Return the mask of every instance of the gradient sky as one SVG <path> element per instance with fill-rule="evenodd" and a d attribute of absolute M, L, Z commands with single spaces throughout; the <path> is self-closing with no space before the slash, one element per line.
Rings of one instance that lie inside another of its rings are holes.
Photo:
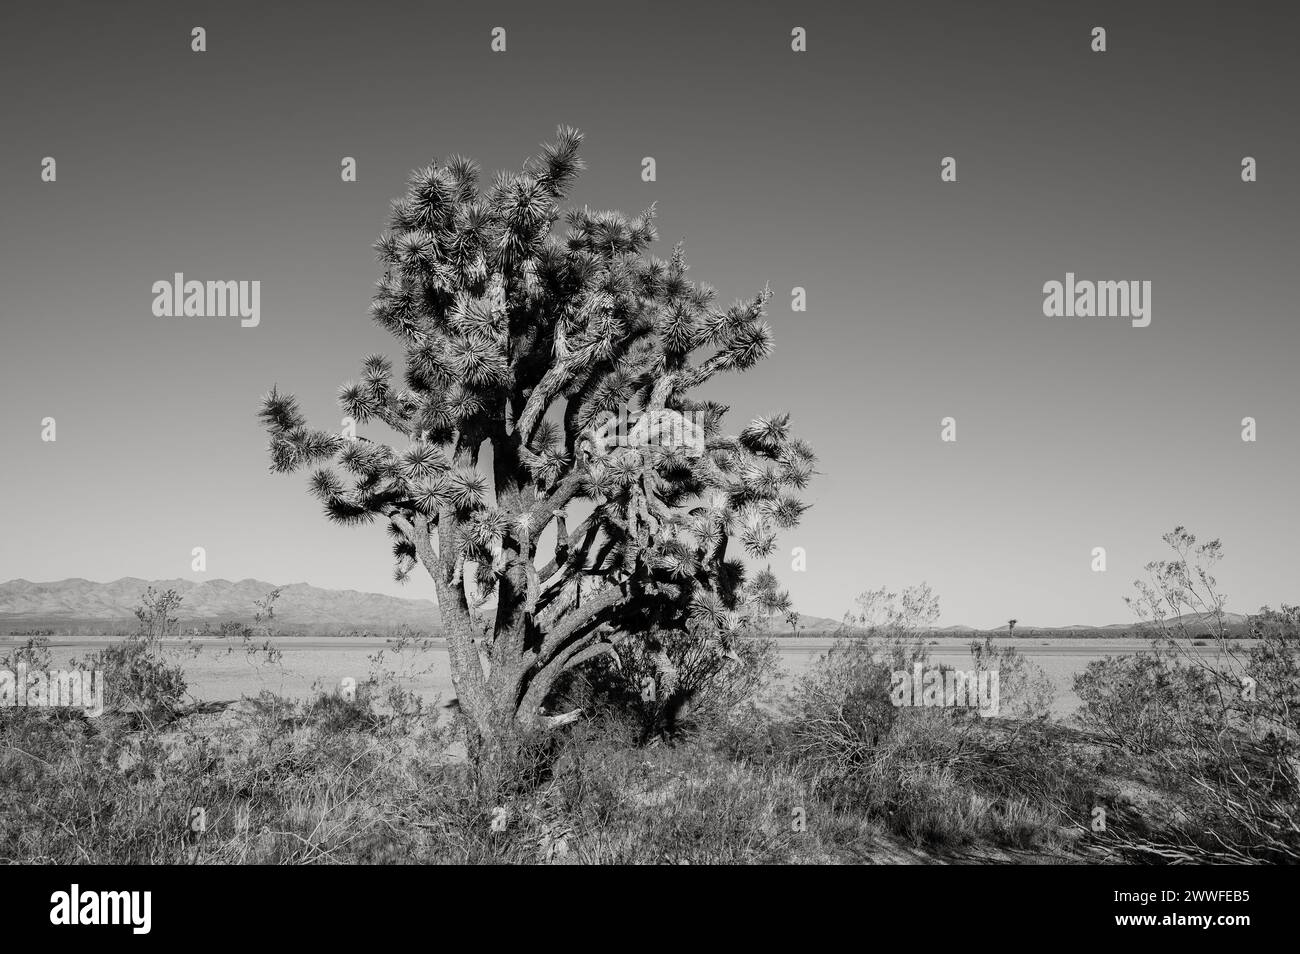
<path fill-rule="evenodd" d="M 716 379 L 704 393 L 731 404 L 733 430 L 755 415 L 785 408 L 821 456 L 804 525 L 783 537 L 775 568 L 803 613 L 839 617 L 864 589 L 928 581 L 941 598 L 943 624 L 1095 625 L 1132 619 L 1121 599 L 1175 524 L 1225 542 L 1220 577 L 1233 611 L 1296 600 L 1297 348 L 1297 10 L 1275 3 L 895 3 L 381 3 L 7 3 L 0 15 L 0 129 L 0 445 L 5 449 L 0 579 L 190 577 L 191 548 L 207 548 L 208 575 L 433 597 L 427 576 L 394 584 L 384 529 L 328 525 L 299 477 L 270 475 L 255 408 L 272 382 L 298 395 L 314 424 L 338 427 L 335 390 L 372 350 L 399 351 L 364 315 L 378 270 L 370 247 L 411 167 L 461 151 L 488 169 L 514 168 L 563 122 L 585 130 L 588 171 L 572 192 L 575 203 L 637 211 L 657 199 L 662 255 L 684 236 L 695 279 L 714 284 L 724 302 L 772 284 L 776 354 L 744 378 Z M 1153 323 L 1043 317 L 1042 284 L 1070 271 L 1082 278 L 1152 281 Z M 180 270 L 192 279 L 261 280 L 262 323 L 153 317 L 151 286 Z M 357 157 L 359 182 L 340 182 L 340 157 Z M 959 182 L 939 182 L 941 157 L 957 157 Z M 207 28 L 208 53 L 190 53 L 190 27 Z M 1108 28 L 1109 52 L 1089 51 L 1092 26 Z M 807 27 L 808 53 L 790 52 L 791 27 Z M 790 312 L 790 288 L 808 288 L 808 312 Z M 1259 182 L 1239 181 L 1244 155 L 1258 158 Z M 1090 572 L 1092 547 L 1107 547 L 1109 572 Z M 508 29 L 508 52 L 489 51 L 491 27 Z M 939 441 L 940 418 L 957 418 L 957 443 Z M 792 546 L 808 549 L 808 572 L 790 572 Z M 57 158 L 58 182 L 40 182 L 41 157 Z M 658 182 L 641 182 L 641 157 L 657 158 Z M 1259 442 L 1241 442 L 1240 420 L 1257 418 Z M 44 416 L 57 418 L 57 443 L 39 440 Z"/>

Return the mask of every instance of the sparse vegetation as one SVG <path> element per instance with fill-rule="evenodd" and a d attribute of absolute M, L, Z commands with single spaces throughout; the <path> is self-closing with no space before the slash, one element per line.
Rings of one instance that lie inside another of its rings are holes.
<path fill-rule="evenodd" d="M 1128 860 L 1216 863 L 1300 863 L 1300 707 L 1300 608 L 1284 605 L 1279 612 L 1266 607 L 1249 621 L 1251 633 L 1260 641 L 1247 652 L 1232 644 L 1224 624 L 1224 602 L 1212 570 L 1222 555 L 1219 540 L 1198 544 L 1196 537 L 1180 526 L 1164 538 L 1173 555 L 1147 565 L 1148 580 L 1138 582 L 1134 607 L 1158 631 L 1150 653 L 1092 663 L 1075 681 L 1083 703 L 1081 717 L 1105 742 L 1129 758 L 1142 756 L 1141 766 L 1170 797 L 1170 809 L 1154 820 L 1125 808 L 1115 813 L 1102 841 L 1119 857 Z M 1188 631 L 1188 617 L 1208 621 L 1214 652 L 1200 650 Z"/>
<path fill-rule="evenodd" d="M 1148 653 L 1094 662 L 1076 681 L 1082 706 L 1077 727 L 1049 719 L 1047 685 L 1024 656 L 986 639 L 970 643 L 970 673 L 999 671 L 1000 712 L 984 718 L 961 706 L 896 705 L 897 673 L 933 667 L 926 633 L 938 613 L 937 597 L 925 586 L 863 594 L 850 618 L 865 636 L 843 639 L 788 689 L 777 683 L 777 653 L 764 635 L 784 619 L 786 596 L 761 572 L 743 588 L 742 615 L 723 626 L 703 617 L 681 635 L 664 632 L 620 647 L 619 658 L 572 674 L 556 692 L 585 715 L 558 730 L 522 733 L 512 748 L 487 764 L 464 758 L 464 730 L 406 688 L 411 673 L 393 661 L 408 648 L 427 648 L 429 636 L 409 631 L 371 657 L 371 675 L 346 692 L 332 686 L 303 701 L 263 694 L 224 707 L 188 702 L 181 658 L 193 650 L 167 646 L 180 602 L 163 593 L 146 593 L 137 631 L 82 662 L 110 670 L 110 704 L 97 720 L 75 710 L 0 709 L 0 861 L 106 863 L 753 863 L 980 860 L 1289 862 L 1297 860 L 1296 714 L 1300 709 L 1300 608 L 1264 609 L 1250 620 L 1257 643 L 1247 652 L 1209 656 L 1172 631 Z M 274 666 L 274 593 L 260 605 L 254 626 L 223 627 L 229 646 L 258 666 Z M 33 635 L 0 658 L 0 668 L 49 668 L 49 638 Z M 1212 550 L 1193 548 L 1183 570 L 1153 564 L 1161 595 L 1177 579 L 1212 585 L 1194 566 Z M 1095 828 L 1097 807 L 1105 808 L 1106 827 Z"/>

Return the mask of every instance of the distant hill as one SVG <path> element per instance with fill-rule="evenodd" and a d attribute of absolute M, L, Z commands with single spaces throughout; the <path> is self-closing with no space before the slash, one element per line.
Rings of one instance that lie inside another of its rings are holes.
<path fill-rule="evenodd" d="M 1128 623 L 1117 623 L 1097 626 L 1080 624 L 1052 627 L 1040 627 L 1018 623 L 1015 629 L 1015 635 L 1076 636 L 1080 637 L 1095 636 L 1115 637 L 1126 632 L 1138 637 L 1156 626 L 1152 623 L 1135 620 Z M 1211 632 L 1216 624 L 1213 614 L 1186 614 L 1167 619 L 1164 624 L 1171 629 L 1181 624 L 1194 634 Z M 1249 621 L 1246 615 L 1223 612 L 1223 625 L 1226 631 L 1235 635 L 1246 629 Z M 1001 627 L 978 632 L 993 635 L 1006 634 L 1006 627 Z"/>
<path fill-rule="evenodd" d="M 1184 622 L 1190 626 L 1201 625 L 1208 627 L 1214 624 L 1215 618 L 1213 614 L 1185 614 L 1169 622 Z M 1244 625 L 1248 623 L 1248 616 L 1241 614 L 1223 612 L 1223 623 L 1228 626 Z"/>
<path fill-rule="evenodd" d="M 222 579 L 199 582 L 182 579 L 148 581 L 128 576 L 105 584 L 78 578 L 52 582 L 32 582 L 20 579 L 0 584 L 0 631 L 91 622 L 134 622 L 134 610 L 148 586 L 158 591 L 174 590 L 184 598 L 176 616 L 184 623 L 251 620 L 256 612 L 255 602 L 265 598 L 276 584 L 250 579 L 233 582 Z M 410 599 L 350 590 L 332 590 L 296 583 L 279 587 L 280 595 L 274 606 L 276 624 L 291 628 L 309 627 L 324 633 L 354 629 L 385 629 L 408 625 L 430 632 L 441 630 L 437 605 L 430 600 Z"/>
<path fill-rule="evenodd" d="M 1155 627 L 1152 623 L 1135 620 L 1131 622 L 1102 625 L 1073 625 L 1044 627 L 1018 623 L 1014 632 L 1015 638 L 1116 638 L 1125 636 L 1146 639 Z M 1208 635 L 1213 632 L 1215 621 L 1212 614 L 1186 614 L 1165 620 L 1165 626 L 1173 630 L 1181 623 L 1191 635 Z M 1247 635 L 1249 618 L 1241 614 L 1225 612 L 1223 616 L 1224 633 L 1233 637 Z M 976 630 L 963 627 L 950 627 L 934 630 L 936 634 L 959 635 L 964 632 L 980 635 L 1007 636 L 1007 628 L 1003 626 L 984 630 Z"/>
<path fill-rule="evenodd" d="M 233 582 L 222 579 L 199 582 L 183 579 L 149 581 L 128 576 L 105 584 L 78 578 L 49 582 L 33 582 L 21 579 L 0 583 L 0 633 L 41 628 L 86 628 L 93 624 L 113 628 L 134 625 L 134 610 L 147 588 L 176 590 L 183 598 L 178 617 L 187 624 L 233 620 L 250 621 L 256 612 L 255 604 L 275 588 L 275 584 L 249 579 Z M 348 590 L 333 590 L 297 583 L 282 586 L 275 607 L 275 625 L 286 631 L 302 630 L 321 634 L 362 630 L 381 632 L 405 625 L 431 633 L 441 632 L 439 610 L 435 602 Z M 1014 632 L 1017 638 L 1054 638 L 1141 637 L 1150 624 L 1135 622 L 1097 626 L 1078 625 L 1047 627 L 1018 624 Z M 800 636 L 829 636 L 841 631 L 841 620 L 800 614 L 798 627 Z M 933 636 L 1006 636 L 1006 627 L 981 630 L 959 624 L 931 629 Z M 1225 622 L 1232 635 L 1244 635 L 1248 617 L 1225 612 Z M 1180 618 L 1193 634 L 1210 631 L 1210 619 L 1192 615 Z M 771 636 L 790 636 L 792 628 L 779 616 L 771 620 Z"/>
<path fill-rule="evenodd" d="M 1148 638 L 1153 624 L 1136 621 L 1101 625 L 1036 626 L 1018 623 L 1014 631 L 1014 639 L 1062 639 L 1113 638 L 1126 637 L 1140 639 Z M 983 629 L 962 625 L 949 625 L 931 628 L 928 633 L 935 638 L 951 637 L 1007 637 L 1006 626 Z M 823 637 L 842 632 L 842 624 L 836 620 L 800 615 L 800 636 Z M 1172 628 L 1181 622 L 1192 636 L 1208 635 L 1212 632 L 1214 620 L 1210 614 L 1187 614 L 1166 621 L 1166 625 Z M 1225 612 L 1222 616 L 1226 635 L 1237 637 L 1247 635 L 1249 618 L 1245 615 Z M 777 625 L 775 620 L 771 635 L 782 636 L 792 635 L 787 624 Z"/>
<path fill-rule="evenodd" d="M 829 633 L 838 630 L 842 625 L 842 621 L 829 618 L 813 616 L 800 613 L 799 617 L 798 628 L 801 633 L 805 632 Z M 777 636 L 792 636 L 792 628 L 784 619 L 783 615 L 777 614 L 771 621 L 771 628 L 770 635 Z"/>

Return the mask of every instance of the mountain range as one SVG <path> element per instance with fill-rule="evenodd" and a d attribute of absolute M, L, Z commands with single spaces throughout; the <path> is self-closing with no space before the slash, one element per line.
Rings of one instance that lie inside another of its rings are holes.
<path fill-rule="evenodd" d="M 49 582 L 33 582 L 21 579 L 0 583 L 0 624 L 32 626 L 78 623 L 134 621 L 134 611 L 148 587 L 159 592 L 173 589 L 183 598 L 177 617 L 186 623 L 253 619 L 257 601 L 264 599 L 276 584 L 250 579 L 233 582 L 222 579 L 200 582 L 184 579 L 154 580 L 126 577 L 105 584 L 78 578 Z M 298 583 L 280 586 L 280 595 L 274 605 L 276 625 L 294 628 L 309 627 L 331 632 L 350 629 L 410 626 L 433 632 L 441 629 L 437 604 L 429 600 L 404 598 L 349 590 L 331 590 Z M 800 614 L 799 630 L 830 631 L 840 626 L 836 620 Z M 777 625 L 778 634 L 786 624 Z"/>
<path fill-rule="evenodd" d="M 49 582 L 33 582 L 21 579 L 0 583 L 0 626 L 29 628 L 75 624 L 130 622 L 145 590 L 174 590 L 183 598 L 177 617 L 187 623 L 233 620 L 250 621 L 257 611 L 256 603 L 278 586 L 251 578 L 234 582 L 221 579 L 200 582 L 184 579 L 154 580 L 126 577 L 105 584 L 78 578 Z M 428 599 L 414 599 L 350 590 L 333 590 L 297 583 L 279 586 L 280 594 L 274 605 L 276 625 L 289 629 L 309 629 L 322 633 L 407 626 L 430 632 L 441 631 L 438 605 Z M 1016 635 L 1101 635 L 1145 628 L 1141 623 L 1119 623 L 1106 626 L 1073 626 L 1039 627 L 1017 624 Z M 801 633 L 831 634 L 841 627 L 840 621 L 800 613 L 798 628 Z M 955 625 L 932 629 L 933 635 L 1005 634 L 1004 626 L 986 630 Z M 1246 616 L 1225 612 L 1225 623 L 1233 629 L 1245 626 Z M 772 635 L 790 635 L 790 627 L 779 618 L 773 620 Z M 1194 629 L 1207 624 L 1205 619 L 1191 614 L 1180 619 Z"/>
<path fill-rule="evenodd" d="M 0 584 L 0 623 L 28 625 L 131 621 L 145 591 L 151 586 L 156 591 L 174 590 L 183 598 L 176 615 L 183 623 L 252 619 L 257 611 L 256 602 L 265 598 L 277 585 L 252 579 L 233 582 L 222 579 L 199 582 L 177 579 L 151 581 L 127 576 L 105 584 L 78 578 L 51 582 L 33 582 L 21 579 Z M 441 627 L 437 604 L 429 600 L 404 598 L 349 590 L 333 590 L 297 583 L 278 587 L 280 594 L 274 605 L 275 624 L 293 627 L 311 627 L 322 631 L 409 626 L 433 632 Z"/>

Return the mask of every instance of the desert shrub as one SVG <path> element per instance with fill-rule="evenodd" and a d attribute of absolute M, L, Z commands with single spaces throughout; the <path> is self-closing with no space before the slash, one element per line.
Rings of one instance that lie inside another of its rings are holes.
<path fill-rule="evenodd" d="M 326 733 L 333 734 L 351 730 L 361 731 L 375 727 L 378 722 L 367 687 L 362 686 L 352 699 L 336 693 L 321 693 L 304 706 L 303 719 L 309 724 Z"/>
<path fill-rule="evenodd" d="M 437 664 L 432 650 L 437 642 L 429 633 L 402 625 L 389 637 L 387 645 L 368 657 L 370 665 L 366 688 L 375 704 L 400 719 L 413 720 L 421 719 L 436 711 L 437 700 L 429 705 L 413 687 L 416 680 L 433 672 Z M 420 666 L 412 660 L 425 656 L 426 661 Z"/>
<path fill-rule="evenodd" d="M 178 634 L 178 618 L 175 614 L 179 609 L 183 599 L 176 591 L 170 589 L 160 592 L 149 586 L 141 597 L 141 601 L 133 611 L 138 622 L 137 635 L 141 641 L 156 643 Z"/>
<path fill-rule="evenodd" d="M 135 611 L 138 622 L 137 629 L 120 640 L 71 663 L 74 668 L 102 672 L 105 711 L 129 715 L 133 720 L 150 722 L 168 718 L 180 709 L 188 688 L 183 666 L 176 658 L 185 652 L 168 652 L 163 641 L 179 635 L 176 613 L 183 599 L 171 589 L 159 593 L 149 586 Z"/>
<path fill-rule="evenodd" d="M 30 670 L 48 670 L 51 665 L 50 641 L 46 635 L 29 635 L 23 644 L 12 647 L 0 656 L 0 668 L 16 672 L 18 665 L 24 665 Z"/>
<path fill-rule="evenodd" d="M 73 660 L 74 667 L 89 671 L 102 671 L 105 711 L 129 713 L 148 719 L 166 717 L 180 708 L 187 691 L 187 683 L 183 667 L 164 658 L 155 642 L 150 639 L 132 636 L 121 642 L 109 645 L 91 654 L 83 660 Z"/>
<path fill-rule="evenodd" d="M 213 638 L 224 642 L 224 655 L 231 655 L 241 651 L 251 666 L 282 665 L 283 652 L 274 644 L 273 639 L 278 634 L 273 624 L 275 616 L 275 604 L 281 593 L 281 587 L 272 588 L 263 599 L 254 601 L 255 611 L 252 624 L 236 620 L 225 620 L 215 629 L 205 622 L 202 628 L 191 631 L 192 638 Z"/>
<path fill-rule="evenodd" d="M 1114 656 L 1092 661 L 1072 680 L 1081 704 L 1076 716 L 1083 725 L 1107 741 L 1133 753 L 1149 753 L 1209 736 L 1223 728 L 1227 717 L 1213 678 L 1198 667 L 1189 666 L 1158 651 L 1128 656 Z"/>
<path fill-rule="evenodd" d="M 791 738 L 791 722 L 772 706 L 749 701 L 734 709 L 729 719 L 714 733 L 713 743 L 718 754 L 732 761 L 764 767 L 788 763 L 793 749 Z"/>
<path fill-rule="evenodd" d="M 1020 850 L 1055 843 L 1064 827 L 1075 823 L 1068 806 L 1086 803 L 1087 771 L 1070 764 L 1067 747 L 1047 730 L 1052 691 L 1048 676 L 1013 650 L 1000 648 L 987 641 L 970 646 L 976 672 L 998 669 L 1001 713 L 1016 720 L 984 720 L 967 708 L 899 706 L 894 695 L 895 673 L 912 673 L 917 665 L 943 673 L 947 668 L 930 665 L 926 638 L 938 614 L 938 600 L 925 586 L 908 588 L 901 595 L 882 590 L 866 592 L 858 601 L 859 611 L 846 617 L 847 631 L 862 634 L 841 639 L 794 684 L 779 727 L 761 725 L 728 734 L 724 741 L 734 757 L 783 761 L 805 778 L 822 805 L 840 817 L 865 814 L 918 846 L 954 850 L 982 841 Z"/>
<path fill-rule="evenodd" d="M 888 734 L 899 712 L 890 697 L 892 665 L 882 662 L 866 639 L 838 640 L 822 659 L 796 682 L 788 707 L 790 718 L 789 742 L 793 757 L 813 767 L 814 771 L 836 773 L 852 770 L 868 763 L 880 743 Z"/>
<path fill-rule="evenodd" d="M 928 637 L 940 614 L 939 599 L 925 582 L 896 592 L 883 588 L 863 592 L 855 600 L 855 608 L 844 616 L 839 635 L 864 637 L 871 642 L 877 655 L 894 670 L 910 670 L 915 662 L 928 663 Z"/>
<path fill-rule="evenodd" d="M 971 641 L 970 650 L 976 674 L 994 670 L 998 673 L 999 716 L 1020 719 L 1046 719 L 1050 714 L 1055 692 L 1051 679 L 1044 670 L 1013 647 L 996 645 L 987 635 L 983 641 Z"/>
<path fill-rule="evenodd" d="M 613 724 L 622 725 L 628 738 L 636 745 L 657 739 L 675 740 L 693 732 L 720 728 L 738 706 L 758 696 L 772 681 L 779 668 L 779 654 L 774 641 L 758 636 L 724 641 L 714 633 L 697 630 L 693 632 L 658 632 L 653 639 L 632 638 L 615 640 L 619 660 L 603 656 L 585 670 L 577 672 L 560 688 L 558 708 L 577 706 Z"/>
<path fill-rule="evenodd" d="M 1242 681 L 1242 702 L 1245 716 L 1252 724 L 1262 727 L 1265 732 L 1295 740 L 1300 736 L 1300 607 L 1284 605 L 1277 612 L 1266 606 L 1249 621 L 1251 635 L 1260 641 L 1251 649 L 1243 669 L 1246 680 Z"/>
<path fill-rule="evenodd" d="M 720 729 L 739 706 L 760 696 L 779 675 L 779 651 L 769 636 L 774 616 L 789 607 L 789 595 L 779 590 L 771 570 L 762 570 L 738 589 L 735 605 L 729 609 L 716 600 L 695 603 L 684 629 L 657 628 L 647 633 L 614 633 L 610 640 L 610 653 L 560 679 L 549 703 L 556 709 L 578 708 L 615 726 L 640 745 L 660 740 L 677 740 L 695 732 Z"/>
<path fill-rule="evenodd" d="M 793 757 L 818 771 L 838 776 L 851 767 L 866 765 L 874 759 L 873 751 L 888 735 L 899 711 L 890 695 L 895 671 L 911 673 L 916 665 L 929 666 L 928 636 L 939 615 L 939 599 L 924 582 L 895 592 L 882 588 L 866 591 L 856 598 L 855 609 L 845 615 L 840 637 L 820 660 L 794 684 L 786 709 L 789 720 L 788 740 Z"/>
<path fill-rule="evenodd" d="M 1083 716 L 1096 724 L 1108 716 L 1118 720 L 1120 742 L 1152 750 L 1154 767 L 1178 801 L 1170 818 L 1155 826 L 1121 824 L 1108 828 L 1107 846 L 1124 858 L 1175 862 L 1250 863 L 1300 862 L 1300 761 L 1297 757 L 1296 703 L 1300 694 L 1300 610 L 1285 605 L 1279 613 L 1265 608 L 1251 620 L 1250 630 L 1261 642 L 1247 653 L 1235 646 L 1212 569 L 1223 554 L 1218 540 L 1198 544 L 1195 536 L 1181 526 L 1163 537 L 1173 556 L 1147 564 L 1148 580 L 1137 583 L 1139 596 L 1131 602 L 1157 635 L 1158 651 L 1139 659 L 1085 672 L 1083 686 L 1090 694 Z M 1192 635 L 1208 632 L 1215 652 L 1196 651 Z"/>
<path fill-rule="evenodd" d="M 827 810 L 840 815 L 860 814 L 880 820 L 888 830 L 922 848 L 954 851 L 981 842 L 1022 850 L 1056 843 L 1060 829 L 1072 822 L 1061 810 L 1061 805 L 1078 801 L 1079 774 L 1067 767 L 1064 748 L 1047 738 L 999 730 L 986 722 L 964 717 L 958 709 L 890 708 L 894 715 L 885 729 L 871 718 L 888 698 L 888 686 L 879 675 L 885 667 L 863 663 L 856 667 L 832 662 L 836 678 L 819 680 L 818 692 L 823 700 L 826 688 L 857 672 L 864 684 L 844 687 L 845 712 L 852 712 L 854 695 L 868 700 L 865 718 L 823 717 L 805 700 L 794 713 L 788 729 L 790 764 L 798 771 Z M 779 747 L 782 734 L 769 735 Z"/>

